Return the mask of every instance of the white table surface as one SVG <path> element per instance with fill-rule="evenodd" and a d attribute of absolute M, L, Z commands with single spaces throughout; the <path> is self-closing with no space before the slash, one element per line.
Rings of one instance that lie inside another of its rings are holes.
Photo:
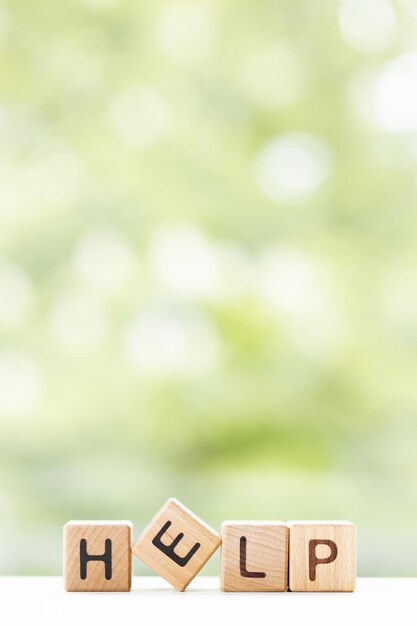
<path fill-rule="evenodd" d="M 65 592 L 62 577 L 0 577 L 0 623 L 5 626 L 20 624 L 31 626 L 91 625 L 98 626 L 133 624 L 140 626 L 167 625 L 171 626 L 196 624 L 241 626 L 280 625 L 331 625 L 369 626 L 385 624 L 407 626 L 417 626 L 417 578 L 363 578 L 357 580 L 357 590 L 353 593 L 225 593 L 219 591 L 219 578 L 198 576 L 184 593 L 176 592 L 160 577 L 137 577 L 133 579 L 132 591 L 128 593 L 89 593 Z"/>

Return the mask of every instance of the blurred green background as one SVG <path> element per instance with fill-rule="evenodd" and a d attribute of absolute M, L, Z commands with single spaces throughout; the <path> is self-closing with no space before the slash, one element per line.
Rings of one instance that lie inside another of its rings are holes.
<path fill-rule="evenodd" d="M 358 524 L 360 575 L 416 575 L 417 472 L 417 6 L 414 0 L 188 0 L 182 1 L 88 0 L 1 0 L 0 15 L 0 572 L 4 574 L 56 574 L 61 571 L 62 525 L 69 519 L 132 519 L 136 536 L 168 496 L 176 496 L 217 529 L 223 519 L 350 519 Z M 204 573 L 218 573 L 218 556 L 207 564 Z"/>

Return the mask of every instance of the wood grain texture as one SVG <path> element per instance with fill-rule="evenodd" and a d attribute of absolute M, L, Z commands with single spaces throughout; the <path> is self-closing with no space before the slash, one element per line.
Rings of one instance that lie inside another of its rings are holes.
<path fill-rule="evenodd" d="M 288 528 L 284 522 L 273 521 L 269 522 L 255 521 L 227 521 L 222 523 L 221 587 L 222 591 L 233 592 L 254 592 L 261 591 L 282 592 L 286 590 L 288 585 Z"/>
<path fill-rule="evenodd" d="M 328 522 L 324 521 L 296 521 L 287 523 L 290 529 L 289 571 L 289 587 L 291 591 L 321 591 L 326 592 L 339 591 L 354 592 L 356 576 L 356 528 L 352 523 L 341 521 Z"/>
<path fill-rule="evenodd" d="M 133 553 L 180 591 L 184 591 L 188 585 L 219 546 L 221 542 L 221 538 L 217 533 L 177 500 L 173 498 L 167 501 L 163 507 L 152 520 L 133 547 Z"/>
<path fill-rule="evenodd" d="M 67 591 L 130 591 L 131 585 L 131 542 L 132 524 L 128 521 L 70 521 L 64 527 L 64 586 Z M 104 560 L 90 560 L 88 556 L 93 555 L 100 556 L 106 554 L 111 557 L 107 561 L 107 570 Z M 87 557 L 82 557 L 86 551 Z"/>

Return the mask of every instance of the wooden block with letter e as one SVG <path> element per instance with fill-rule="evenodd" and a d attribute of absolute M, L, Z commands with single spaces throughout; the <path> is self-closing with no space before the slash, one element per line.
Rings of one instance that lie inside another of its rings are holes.
<path fill-rule="evenodd" d="M 340 591 L 354 591 L 356 575 L 356 528 L 352 523 L 343 521 L 296 521 L 288 523 L 290 530 L 289 585 L 290 591 L 323 591 L 327 592 Z"/>
<path fill-rule="evenodd" d="M 260 591 L 282 592 L 287 590 L 288 583 L 288 528 L 285 523 L 273 521 L 227 521 L 222 523 L 221 591 L 255 592 Z"/>
<path fill-rule="evenodd" d="M 70 521 L 64 527 L 64 582 L 66 591 L 129 591 L 131 587 L 131 538 L 132 524 L 127 521 Z"/>
<path fill-rule="evenodd" d="M 146 528 L 133 547 L 133 553 L 163 577 L 179 591 L 183 591 L 219 546 L 222 538 L 212 529 L 177 500 L 173 498 L 168 500 Z"/>

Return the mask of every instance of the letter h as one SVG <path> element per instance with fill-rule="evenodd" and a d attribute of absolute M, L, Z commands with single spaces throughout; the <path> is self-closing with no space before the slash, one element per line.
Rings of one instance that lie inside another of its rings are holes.
<path fill-rule="evenodd" d="M 84 581 L 87 577 L 87 563 L 90 561 L 103 561 L 105 566 L 105 576 L 106 580 L 110 580 L 112 577 L 112 543 L 111 539 L 105 539 L 105 552 L 101 555 L 90 555 L 87 551 L 87 543 L 86 539 L 80 539 L 80 578 Z"/>

